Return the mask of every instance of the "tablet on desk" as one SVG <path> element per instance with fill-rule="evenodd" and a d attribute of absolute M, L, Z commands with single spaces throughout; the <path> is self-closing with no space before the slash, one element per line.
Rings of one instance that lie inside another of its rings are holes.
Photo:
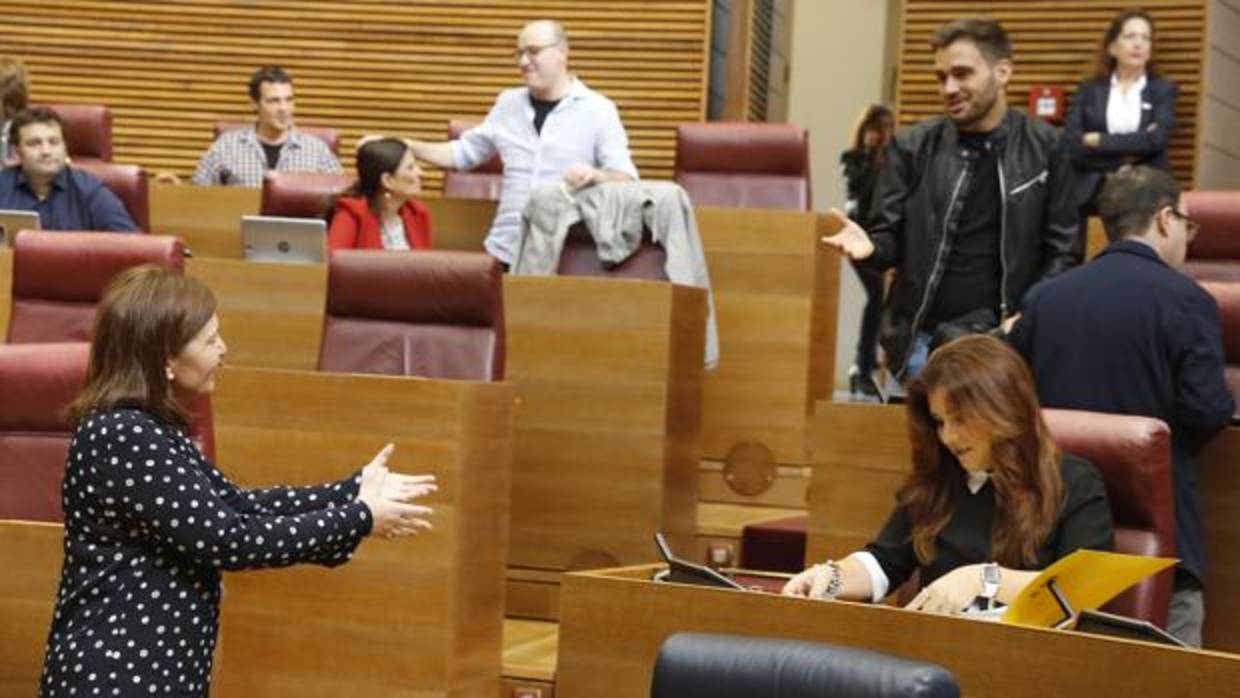
<path fill-rule="evenodd" d="M 744 589 L 742 585 L 731 579 L 708 567 L 677 558 L 672 552 L 665 538 L 661 532 L 657 532 L 654 537 L 661 556 L 667 563 L 669 568 L 662 580 L 677 583 L 723 588 Z"/>
<path fill-rule="evenodd" d="M 242 255 L 247 261 L 312 264 L 324 262 L 326 257 L 326 222 L 318 219 L 289 218 L 245 215 L 241 219 Z"/>
<path fill-rule="evenodd" d="M 13 239 L 20 230 L 39 230 L 41 225 L 38 212 L 19 210 L 10 210 L 0 209 L 0 247 L 11 245 Z"/>
<path fill-rule="evenodd" d="M 1075 622 L 1074 629 L 1079 632 L 1152 642 L 1180 647 L 1188 647 L 1188 645 L 1150 622 L 1094 610 L 1085 609 L 1079 612 Z"/>

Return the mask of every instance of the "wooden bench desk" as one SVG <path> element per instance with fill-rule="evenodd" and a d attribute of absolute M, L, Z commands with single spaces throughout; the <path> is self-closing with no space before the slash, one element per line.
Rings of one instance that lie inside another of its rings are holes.
<path fill-rule="evenodd" d="M 739 634 L 834 643 L 938 663 L 955 673 L 965 696 L 1003 696 L 1007 698 L 1042 698 L 1046 696 L 1119 696 L 1145 698 L 1233 694 L 1240 675 L 1240 655 L 1188 650 L 1141 642 L 928 614 L 880 605 L 799 599 L 766 594 L 651 582 L 649 578 L 656 566 L 566 574 L 562 590 L 556 692 L 572 698 L 643 698 L 648 695 L 658 647 L 672 633 L 684 631 Z"/>
<path fill-rule="evenodd" d="M 895 506 L 895 495 L 910 471 L 911 459 L 904 406 L 819 402 L 815 418 L 815 464 L 809 494 L 810 507 L 806 561 L 818 561 L 845 556 L 873 539 Z M 1240 428 L 1229 428 L 1219 435 L 1204 452 L 1199 463 L 1209 564 L 1205 585 L 1206 603 L 1205 646 L 1215 649 L 1240 653 L 1240 599 L 1231 591 L 1240 585 L 1240 464 Z"/>
<path fill-rule="evenodd" d="M 390 466 L 398 471 L 436 474 L 440 490 L 425 501 L 434 508 L 434 530 L 397 541 L 366 539 L 349 564 L 333 569 L 309 566 L 226 574 L 212 695 L 414 695 L 493 698 L 499 690 L 507 520 L 514 395 L 512 385 L 230 368 L 223 370 L 213 401 L 217 452 L 224 471 L 240 485 L 307 484 L 338 480 L 363 465 L 388 440 L 398 445 Z M 0 522 L 0 564 L 11 572 L 0 576 L 0 695 L 34 694 L 61 566 L 63 530 L 57 525 Z"/>

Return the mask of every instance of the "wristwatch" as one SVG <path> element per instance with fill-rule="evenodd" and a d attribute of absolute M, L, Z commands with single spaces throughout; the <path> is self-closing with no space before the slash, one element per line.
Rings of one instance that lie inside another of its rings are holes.
<path fill-rule="evenodd" d="M 981 565 L 981 572 L 982 590 L 980 596 L 987 600 L 987 610 L 994 609 L 995 599 L 998 594 L 1001 580 L 1000 573 L 1000 568 L 998 564 L 993 562 L 988 562 Z"/>

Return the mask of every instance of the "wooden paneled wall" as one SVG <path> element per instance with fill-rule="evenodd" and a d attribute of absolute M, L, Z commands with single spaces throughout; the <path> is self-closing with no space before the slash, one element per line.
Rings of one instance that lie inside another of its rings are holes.
<path fill-rule="evenodd" d="M 297 90 L 297 119 L 302 123 L 336 126 L 343 132 L 342 155 L 351 168 L 353 143 L 359 134 L 392 132 L 439 140 L 445 137 L 447 121 L 455 117 L 483 118 L 500 89 L 521 84 L 512 53 L 517 32 L 526 21 L 548 16 L 563 21 L 571 39 L 570 67 L 589 85 L 616 101 L 629 133 L 636 162 L 645 177 L 670 178 L 673 160 L 675 123 L 704 119 L 709 35 L 709 0 L 608 0 L 604 2 L 497 0 L 410 0 L 406 2 L 225 0 L 62 0 L 40 1 L 5 0 L 0 25 L 0 52 L 23 58 L 31 75 L 34 102 L 107 103 L 113 108 L 116 160 L 188 175 L 209 143 L 215 119 L 249 117 L 248 76 L 260 64 L 279 63 L 292 73 Z M 440 174 L 432 172 L 427 188 L 438 189 Z"/>
<path fill-rule="evenodd" d="M 1197 115 L 1201 91 L 1206 13 L 1205 0 L 1025 0 L 1001 2 L 982 0 L 906 0 L 899 58 L 897 106 L 903 125 L 943 112 L 934 75 L 929 40 L 934 31 L 943 24 L 963 16 L 990 16 L 1002 22 L 1013 44 L 1015 71 L 1008 92 L 1009 104 L 1025 108 L 1031 85 L 1062 85 L 1069 94 L 1069 104 L 1079 82 L 1091 74 L 1106 26 L 1119 10 L 1138 5 L 1149 10 L 1155 21 L 1154 57 L 1166 76 L 1180 83 L 1180 94 L 1177 106 L 1177 125 L 1171 140 L 1171 158 L 1175 172 L 1182 183 L 1191 186 L 1194 170 L 1195 145 L 1199 126 Z"/>

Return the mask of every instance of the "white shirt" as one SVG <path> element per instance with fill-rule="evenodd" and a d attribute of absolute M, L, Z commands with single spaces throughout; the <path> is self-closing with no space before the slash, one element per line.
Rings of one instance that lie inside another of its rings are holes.
<path fill-rule="evenodd" d="M 506 263 L 511 263 L 519 246 L 522 212 L 533 189 L 538 186 L 557 182 L 572 164 L 585 163 L 597 168 L 625 173 L 637 179 L 638 173 L 630 154 L 627 136 L 614 103 L 574 77 L 569 92 L 548 115 L 539 134 L 533 127 L 534 110 L 526 87 L 509 89 L 501 93 L 482 124 L 468 131 L 451 143 L 454 167 L 458 169 L 472 169 L 499 153 L 504 167 L 502 190 L 495 218 L 485 243 L 486 251 Z"/>
<path fill-rule="evenodd" d="M 1143 107 L 1142 94 L 1148 80 L 1144 74 L 1126 91 L 1121 90 L 1117 75 L 1113 73 L 1111 77 L 1106 116 L 1108 134 L 1123 134 L 1134 133 L 1139 130 Z"/>

